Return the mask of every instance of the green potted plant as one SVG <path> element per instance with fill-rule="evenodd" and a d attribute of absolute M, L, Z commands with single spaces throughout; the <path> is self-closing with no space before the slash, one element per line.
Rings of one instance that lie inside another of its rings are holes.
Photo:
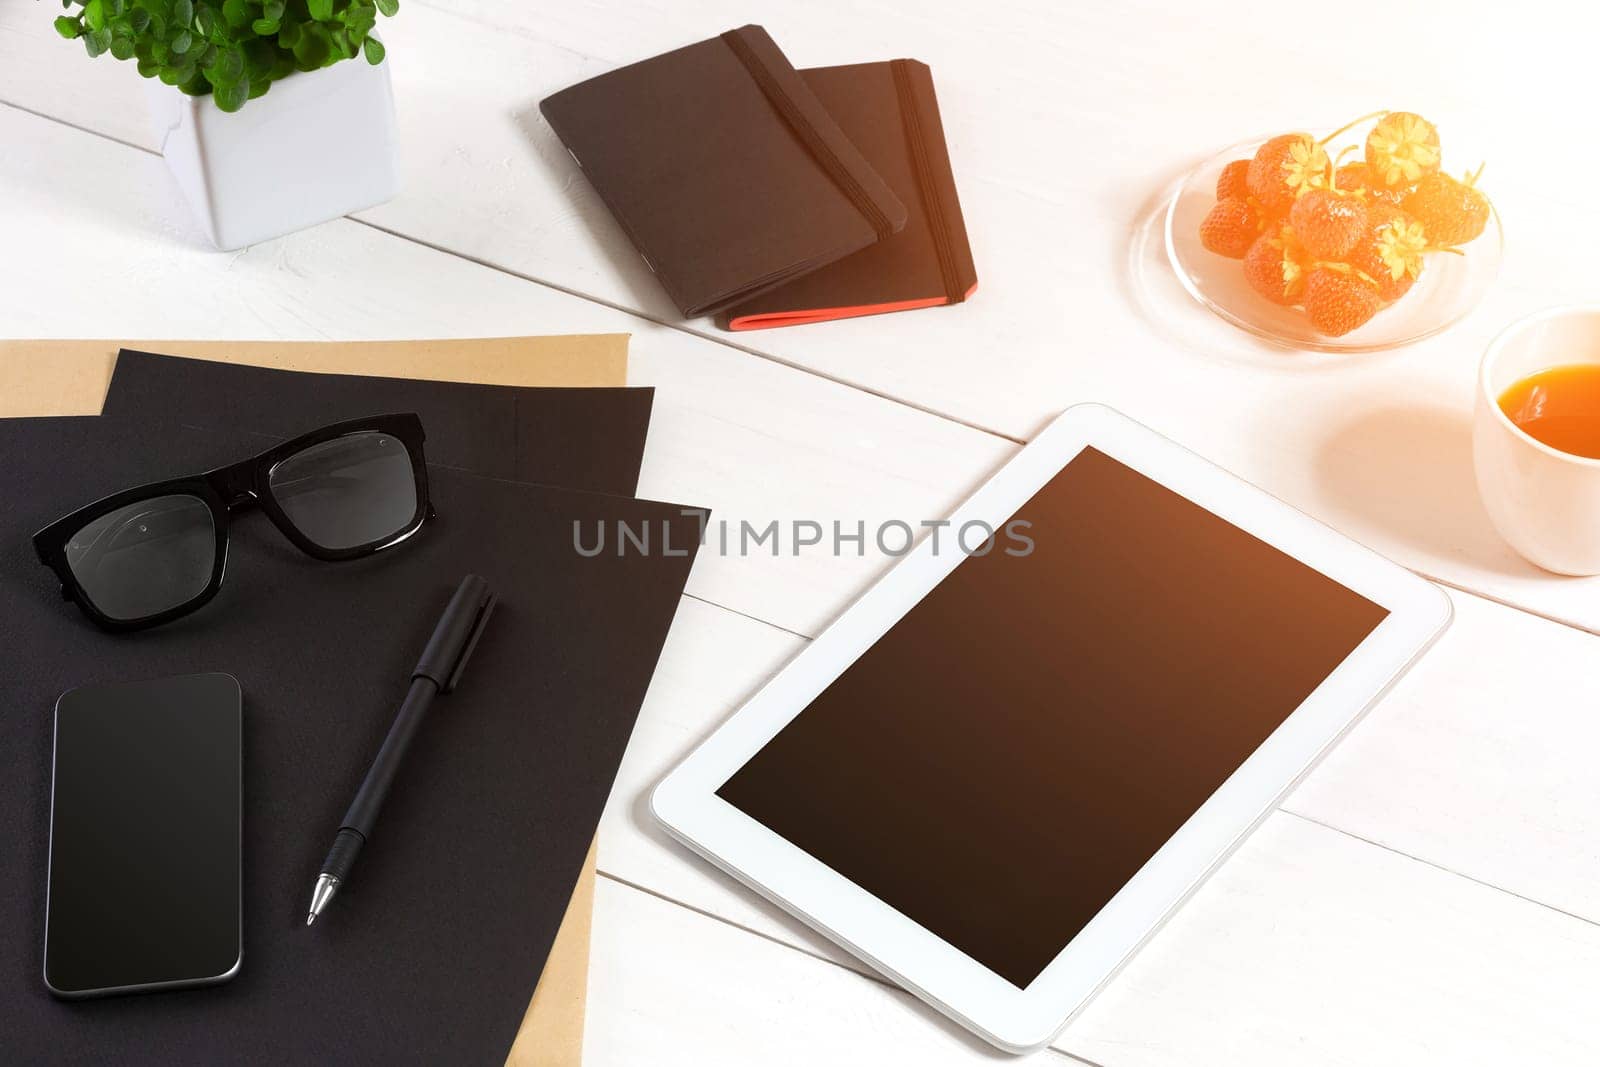
<path fill-rule="evenodd" d="M 386 201 L 399 189 L 393 99 L 384 47 L 373 32 L 379 15 L 394 15 L 399 0 L 62 0 L 67 13 L 54 20 L 61 36 L 82 42 L 89 55 L 133 61 L 146 82 L 151 113 L 165 159 L 211 241 L 220 249 L 235 249 Z"/>

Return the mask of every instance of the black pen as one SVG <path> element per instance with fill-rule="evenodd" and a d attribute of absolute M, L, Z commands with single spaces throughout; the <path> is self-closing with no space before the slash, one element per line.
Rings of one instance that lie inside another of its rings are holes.
<path fill-rule="evenodd" d="M 406 752 L 436 694 L 453 691 L 497 601 L 484 578 L 470 574 L 462 580 L 428 642 L 412 675 L 409 691 L 356 796 L 349 807 L 316 882 L 306 923 L 311 926 L 347 878 L 356 858 L 368 838 Z"/>

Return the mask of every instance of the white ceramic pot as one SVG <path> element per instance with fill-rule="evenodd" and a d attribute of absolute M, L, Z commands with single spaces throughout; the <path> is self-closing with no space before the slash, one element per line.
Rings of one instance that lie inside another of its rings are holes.
<path fill-rule="evenodd" d="M 149 109 L 163 156 L 210 241 L 220 250 L 237 249 L 385 202 L 395 196 L 399 186 L 396 125 L 388 59 L 375 67 L 359 57 L 308 73 L 296 73 L 273 84 L 270 91 L 231 114 L 220 111 L 210 96 L 191 97 L 154 79 L 145 79 Z"/>
<path fill-rule="evenodd" d="M 1600 305 L 1555 307 L 1512 324 L 1491 343 L 1481 365 L 1474 418 L 1474 455 L 1477 480 L 1485 507 L 1501 536 L 1523 556 L 1544 569 L 1567 575 L 1600 575 L 1600 460 L 1566 453 L 1540 442 L 1515 425 L 1499 406 L 1499 397 L 1512 384 L 1534 373 L 1564 364 L 1600 364 Z"/>

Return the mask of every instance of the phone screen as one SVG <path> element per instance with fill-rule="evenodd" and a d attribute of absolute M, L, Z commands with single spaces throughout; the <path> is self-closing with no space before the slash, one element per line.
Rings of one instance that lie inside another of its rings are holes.
<path fill-rule="evenodd" d="M 237 681 L 225 674 L 202 674 L 140 682 L 79 688 L 63 694 L 57 703 L 44 970 L 48 986 L 59 995 L 76 996 L 226 980 L 239 967 L 241 943 L 241 696 Z"/>
<path fill-rule="evenodd" d="M 965 560 L 718 789 L 720 797 L 1021 989 L 1026 987 L 1231 774 L 1384 619 L 1388 610 L 1093 448 L 1082 451 L 1015 514 L 1034 547 L 1021 556 L 997 548 Z"/>

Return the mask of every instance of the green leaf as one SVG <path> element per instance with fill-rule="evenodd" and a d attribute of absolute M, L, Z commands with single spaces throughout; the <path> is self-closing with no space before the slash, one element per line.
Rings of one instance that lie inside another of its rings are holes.
<path fill-rule="evenodd" d="M 281 27 L 278 21 L 270 19 L 257 19 L 252 22 L 252 30 L 258 35 L 264 37 L 271 36 L 277 33 Z"/>
<path fill-rule="evenodd" d="M 281 21 L 285 12 L 285 0 L 266 0 L 263 6 L 263 18 L 268 20 Z"/>
<path fill-rule="evenodd" d="M 235 45 L 221 50 L 214 64 L 206 68 L 205 75 L 213 85 L 219 88 L 233 85 L 243 77 L 245 65 L 243 51 Z"/>
<path fill-rule="evenodd" d="M 124 12 L 126 4 L 126 0 L 103 0 L 103 6 L 108 16 L 115 17 L 122 15 Z"/>
<path fill-rule="evenodd" d="M 248 96 L 248 99 L 255 99 L 266 94 L 270 89 L 272 82 L 269 80 L 263 80 L 258 82 L 252 82 Z"/>
<path fill-rule="evenodd" d="M 195 25 L 202 37 L 210 38 L 216 27 L 216 18 L 214 12 L 208 7 L 203 6 L 195 10 Z"/>
<path fill-rule="evenodd" d="M 332 39 L 326 27 L 319 23 L 312 23 L 305 26 L 303 36 L 293 50 L 298 64 L 301 70 L 314 70 L 326 65 L 332 53 Z"/>
<path fill-rule="evenodd" d="M 374 65 L 381 64 L 385 58 L 386 52 L 384 45 L 375 38 L 369 37 L 363 41 L 363 53 L 369 64 Z"/>
<path fill-rule="evenodd" d="M 137 63 L 137 69 L 140 75 L 147 78 L 155 77 L 159 70 L 159 64 L 152 59 L 140 58 Z"/>
<path fill-rule="evenodd" d="M 90 32 L 83 37 L 88 54 L 92 57 L 97 57 L 108 50 L 112 40 L 111 32 L 106 29 L 97 29 Z"/>
<path fill-rule="evenodd" d="M 84 20 L 91 31 L 99 31 L 104 29 L 106 25 L 106 16 L 102 0 L 89 0 L 84 10 Z"/>
<path fill-rule="evenodd" d="M 333 0 L 307 0 L 308 11 L 312 19 L 321 22 L 331 21 L 333 14 Z"/>
<path fill-rule="evenodd" d="M 269 79 L 276 55 L 276 49 L 271 41 L 256 38 L 240 43 L 244 53 L 246 75 L 252 81 Z"/>
<path fill-rule="evenodd" d="M 181 30 L 169 43 L 169 49 L 172 54 L 182 55 L 188 52 L 193 43 L 192 34 L 187 30 Z"/>
<path fill-rule="evenodd" d="M 175 24 L 182 27 L 188 27 L 193 24 L 195 13 L 192 0 L 175 0 L 172 9 L 172 17 Z"/>
<path fill-rule="evenodd" d="M 301 39 L 303 32 L 302 23 L 291 21 L 283 24 L 278 34 L 278 42 L 281 47 L 292 51 Z"/>
<path fill-rule="evenodd" d="M 245 27 L 251 20 L 249 6 L 246 0 L 224 0 L 222 7 L 223 16 L 228 25 L 235 28 Z"/>
<path fill-rule="evenodd" d="M 184 80 L 186 74 L 181 68 L 168 65 L 163 65 L 160 69 L 158 75 L 160 80 L 165 84 L 175 86 Z"/>
<path fill-rule="evenodd" d="M 219 55 L 219 48 L 215 43 L 207 44 L 205 49 L 196 60 L 197 66 L 204 67 L 211 67 L 216 63 Z"/>
<path fill-rule="evenodd" d="M 134 44 L 131 38 L 123 37 L 116 37 L 111 43 L 109 50 L 113 57 L 119 60 L 127 60 L 134 56 Z"/>
<path fill-rule="evenodd" d="M 217 86 L 214 91 L 214 99 L 219 109 L 229 113 L 238 111 L 250 96 L 250 83 L 246 80 L 241 80 L 227 86 Z"/>
<path fill-rule="evenodd" d="M 136 34 L 143 34 L 150 25 L 150 13 L 142 7 L 136 7 L 128 14 L 128 24 Z"/>
<path fill-rule="evenodd" d="M 54 27 L 61 37 L 68 39 L 74 39 L 80 37 L 83 29 L 77 19 L 64 15 L 57 17 L 54 21 Z"/>
<path fill-rule="evenodd" d="M 379 11 L 387 17 L 393 17 L 398 12 L 399 0 L 376 0 L 376 5 Z"/>
<path fill-rule="evenodd" d="M 353 58 L 355 53 L 349 39 L 347 31 L 342 27 L 334 27 L 330 32 L 335 52 L 339 58 Z"/>

